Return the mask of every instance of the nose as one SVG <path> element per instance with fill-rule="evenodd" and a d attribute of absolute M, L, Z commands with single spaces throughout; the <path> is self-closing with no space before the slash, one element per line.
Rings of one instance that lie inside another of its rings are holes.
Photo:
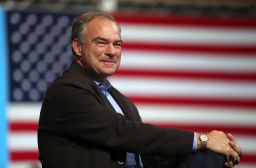
<path fill-rule="evenodd" d="M 106 54 L 112 56 L 114 56 L 116 51 L 116 50 L 113 44 L 111 43 L 109 43 L 106 47 Z"/>

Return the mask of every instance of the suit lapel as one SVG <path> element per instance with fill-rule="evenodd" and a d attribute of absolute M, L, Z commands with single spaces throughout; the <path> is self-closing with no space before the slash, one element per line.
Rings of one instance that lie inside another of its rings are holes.
<path fill-rule="evenodd" d="M 82 69 L 74 60 L 68 70 L 68 72 L 69 72 L 74 75 L 82 78 L 83 79 L 89 80 L 92 86 L 91 86 L 97 95 L 97 97 L 102 104 L 104 106 L 112 109 L 115 111 L 114 107 L 111 104 L 107 98 L 100 89 L 97 85 L 93 80 L 93 77 Z M 133 114 L 132 111 L 134 109 L 131 109 L 125 100 L 123 95 L 117 90 L 113 87 L 110 92 L 110 93 L 114 99 L 121 109 L 126 118 L 130 120 L 136 120 L 136 116 L 132 115 Z"/>
<path fill-rule="evenodd" d="M 92 76 L 89 74 L 74 61 L 73 61 L 69 69 L 68 70 L 69 72 L 75 76 L 79 77 L 84 80 L 89 80 L 89 82 L 91 86 L 95 92 L 99 101 L 101 102 L 103 106 L 114 109 L 111 104 L 103 93 L 94 81 Z"/>
<path fill-rule="evenodd" d="M 124 96 L 121 94 L 113 87 L 111 90 L 111 92 L 110 92 L 112 96 L 117 103 L 121 109 L 123 113 L 128 120 L 136 120 L 136 119 L 132 114 L 132 109 L 128 106 L 126 101 L 124 100 Z"/>
<path fill-rule="evenodd" d="M 92 87 L 94 87 L 96 91 L 96 95 L 97 94 L 100 101 L 103 102 L 103 105 L 109 108 L 111 108 L 115 111 L 114 107 L 113 107 L 107 98 L 100 89 L 97 85 L 97 84 L 92 81 L 94 86 Z"/>

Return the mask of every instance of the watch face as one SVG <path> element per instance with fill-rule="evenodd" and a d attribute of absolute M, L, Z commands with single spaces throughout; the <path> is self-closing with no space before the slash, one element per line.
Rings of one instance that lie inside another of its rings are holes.
<path fill-rule="evenodd" d="M 208 141 L 208 137 L 205 135 L 201 135 L 200 138 L 202 141 Z"/>

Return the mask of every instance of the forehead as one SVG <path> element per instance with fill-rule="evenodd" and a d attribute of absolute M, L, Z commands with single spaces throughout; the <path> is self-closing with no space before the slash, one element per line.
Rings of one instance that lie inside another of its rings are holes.
<path fill-rule="evenodd" d="M 86 32 L 86 36 L 88 37 L 95 36 L 121 36 L 121 33 L 119 28 L 117 24 L 113 21 L 109 19 L 103 17 L 99 17 L 94 19 L 87 24 Z"/>

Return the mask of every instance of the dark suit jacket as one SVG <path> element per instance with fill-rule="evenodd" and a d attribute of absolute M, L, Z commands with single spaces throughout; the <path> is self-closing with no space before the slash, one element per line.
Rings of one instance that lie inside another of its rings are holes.
<path fill-rule="evenodd" d="M 113 87 L 111 91 L 111 94 L 122 110 L 125 116 L 117 113 L 115 111 L 101 91 L 87 72 L 83 69 L 74 61 L 65 73 L 51 84 L 46 93 L 41 110 L 38 131 L 39 158 L 44 168 L 101 168 L 122 167 L 117 161 L 125 162 L 127 151 L 135 153 L 146 154 L 154 154 L 168 156 L 191 153 L 192 149 L 193 132 L 173 129 L 161 128 L 148 124 L 142 122 L 136 107 L 130 100 Z"/>

